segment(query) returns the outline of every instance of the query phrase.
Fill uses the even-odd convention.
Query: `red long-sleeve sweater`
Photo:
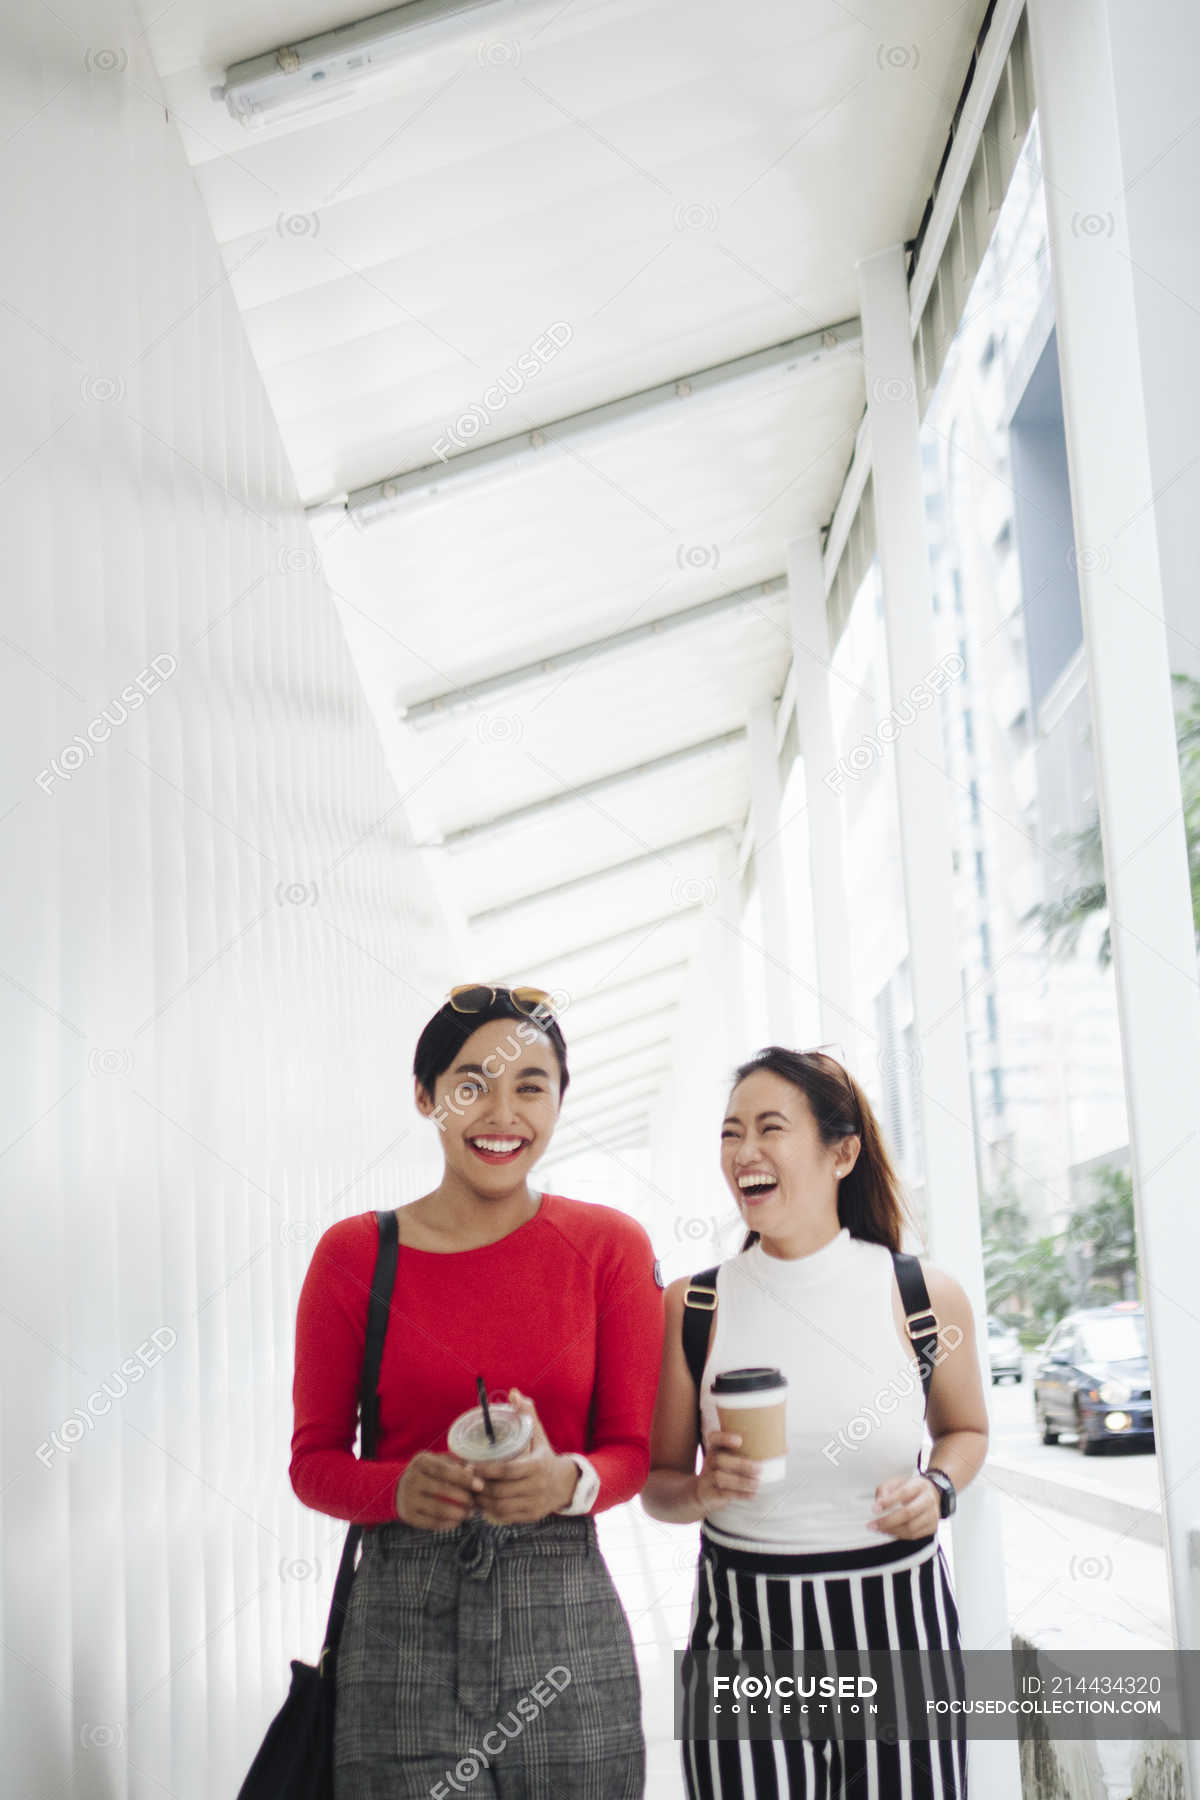
[[[492,1245],[444,1254],[401,1246],[381,1369],[377,1459],[361,1462],[353,1452],[368,1300],[379,1236],[374,1212],[341,1220],[321,1235],[303,1285],[297,1315],[291,1481],[299,1500],[318,1511],[366,1525],[395,1518],[394,1487],[413,1455],[424,1449],[446,1452],[446,1433],[455,1416],[476,1405],[476,1376],[482,1374],[489,1394],[515,1386],[532,1399],[554,1450],[586,1453],[601,1483],[595,1513],[638,1494],[648,1474],[650,1431],[663,1339],[663,1302],[650,1240],[640,1224],[617,1209],[546,1194],[535,1217]]]

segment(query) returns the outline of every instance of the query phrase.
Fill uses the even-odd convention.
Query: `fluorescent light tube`
[[[369,76],[456,35],[463,20],[485,12],[493,15],[514,9],[519,0],[409,0],[409,3],[234,64],[226,70],[224,85],[210,89],[213,99],[223,101],[234,119],[250,129],[347,97]]]

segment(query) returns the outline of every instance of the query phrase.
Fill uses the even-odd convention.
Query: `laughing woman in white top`
[[[944,1272],[899,1253],[906,1209],[875,1115],[858,1084],[836,1058],[771,1046],[738,1069],[722,1130],[721,1169],[749,1230],[742,1251],[712,1271],[668,1287],[666,1340],[643,1507],[667,1522],[701,1522],[701,1548],[689,1643],[691,1654],[927,1649],[944,1654],[961,1679],[957,1614],[937,1527],[985,1460],[988,1426],[970,1305],[960,1285]],[[899,1800],[962,1800],[966,1793],[965,1743],[961,1730],[955,1740],[684,1739],[684,1774],[690,1800]],[[739,1437],[720,1431],[710,1387],[723,1370],[764,1367],[780,1369],[788,1382],[786,1476],[781,1483],[760,1485],[757,1464],[738,1455]],[[926,1424],[933,1441],[924,1469],[918,1465]]]

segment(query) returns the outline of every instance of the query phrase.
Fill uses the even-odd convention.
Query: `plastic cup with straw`
[[[489,1404],[484,1380],[481,1374],[475,1381],[479,1405],[455,1419],[449,1430],[447,1442],[450,1451],[464,1461],[477,1464],[503,1462],[520,1454],[528,1448],[533,1434],[533,1420],[531,1414],[506,1403]]]

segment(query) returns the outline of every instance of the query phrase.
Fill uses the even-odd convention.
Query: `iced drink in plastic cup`
[[[489,1440],[482,1408],[477,1406],[455,1419],[448,1432],[448,1449],[465,1462],[481,1464],[508,1461],[528,1449],[533,1433],[533,1422],[531,1416],[506,1403],[495,1403],[488,1407],[495,1437],[494,1443]]]

